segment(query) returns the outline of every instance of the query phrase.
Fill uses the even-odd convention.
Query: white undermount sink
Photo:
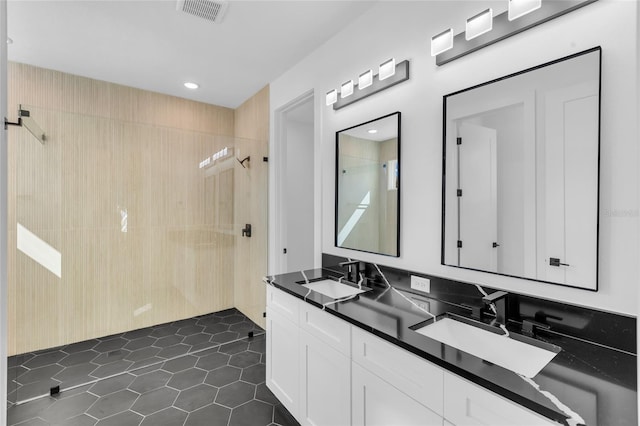
[[[529,378],[536,376],[559,352],[560,348],[547,344],[551,350],[540,347],[507,337],[503,334],[497,334],[449,317],[444,317],[434,323],[414,330],[416,332],[456,348],[460,350]],[[542,342],[535,342],[540,345],[546,345]]]
[[[330,279],[322,279],[316,280],[306,283],[302,282],[302,286],[324,295],[333,299],[339,299],[359,294],[369,290],[366,288],[360,289],[357,287]]]

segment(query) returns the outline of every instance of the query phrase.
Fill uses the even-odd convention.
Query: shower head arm
[[[243,160],[241,160],[237,158],[236,159],[242,166],[243,168],[247,168],[246,167],[244,164],[245,161],[250,161],[250,156],[245,157]]]
[[[5,116],[4,121],[4,129],[7,130],[9,125],[14,126],[22,126],[22,118],[20,117],[18,117],[18,121],[16,122],[10,122]]]

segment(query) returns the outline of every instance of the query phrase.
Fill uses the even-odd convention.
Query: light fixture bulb
[[[185,81],[184,86],[189,89],[194,90],[199,88],[199,86],[197,83],[193,82],[186,82]]]
[[[470,40],[488,32],[492,30],[493,18],[493,13],[491,7],[481,12],[466,20],[466,24],[465,35],[466,40]]]
[[[341,98],[345,98],[353,94],[354,89],[354,85],[353,80],[349,80],[347,81],[341,85]]]
[[[358,81],[358,86],[359,90],[365,89],[366,88],[372,85],[373,81],[373,74],[372,69],[360,74]]]
[[[378,77],[381,81],[393,76],[395,73],[395,60],[396,59],[392,58],[382,63],[379,67],[379,72]]]
[[[368,130],[369,135],[370,134],[374,134],[378,132],[378,130],[376,129],[372,129]]]
[[[511,21],[519,18],[540,8],[541,6],[541,0],[509,0],[508,5],[508,20]]]
[[[336,103],[338,99],[337,92],[338,91],[334,89],[326,93],[326,105],[328,106],[332,105]]]
[[[448,29],[432,37],[431,42],[431,56],[436,56],[452,48],[453,46],[453,29]]]

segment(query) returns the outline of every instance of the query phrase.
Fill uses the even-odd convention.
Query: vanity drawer
[[[487,425],[496,426],[557,426],[558,424],[499,396],[494,393],[449,373],[444,373],[444,417],[450,422],[458,426],[483,426]]]
[[[267,285],[267,306],[271,309],[277,312],[287,319],[296,324],[298,323],[299,311],[299,306],[300,304],[299,299],[276,288],[270,285]]]
[[[300,320],[299,324],[302,329],[329,345],[348,357],[350,356],[351,334],[351,328],[349,323],[307,303],[303,303],[300,307]]]
[[[356,327],[352,327],[352,359],[360,365],[430,409],[439,415],[443,414],[443,373],[442,369],[415,355],[367,332]]]

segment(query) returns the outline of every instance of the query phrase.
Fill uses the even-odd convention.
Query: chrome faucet
[[[506,325],[507,317],[507,299],[508,293],[504,291],[497,291],[481,298],[486,308],[492,305],[495,307],[496,321],[499,325]]]

